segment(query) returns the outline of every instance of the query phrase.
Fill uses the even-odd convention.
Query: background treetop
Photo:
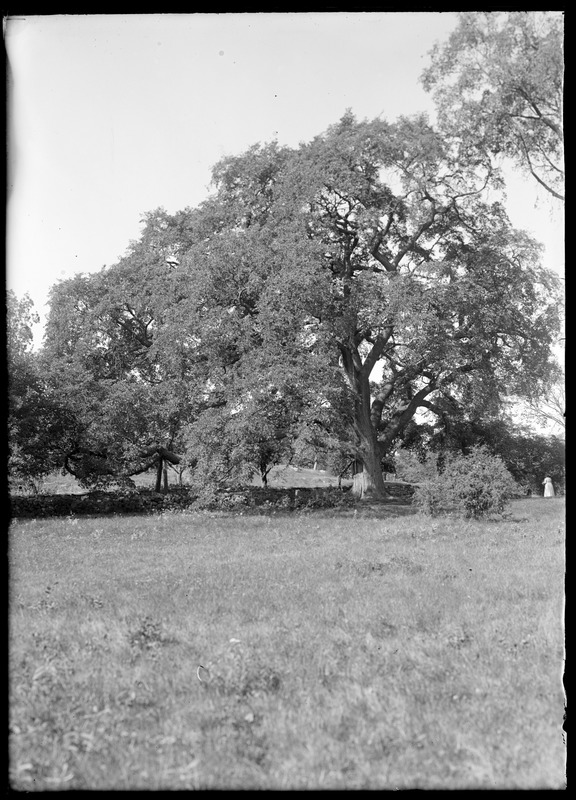
[[[445,43],[435,45],[432,54],[432,63],[423,74],[423,84],[436,101],[440,129],[460,137],[463,146],[508,157],[530,175],[553,197],[563,199],[564,166],[563,159],[563,101],[564,65],[563,12],[518,12],[460,12],[458,26]]]

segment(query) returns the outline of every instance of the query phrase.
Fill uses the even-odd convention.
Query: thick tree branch
[[[539,107],[536,102],[522,87],[518,87],[517,91],[534,111],[537,115],[538,119],[555,133],[560,140],[562,137],[562,132],[559,126],[552,120],[541,112]]]
[[[179,464],[181,460],[179,456],[160,445],[154,444],[139,455],[144,458],[145,458],[151,455],[156,454],[164,460],[168,461],[172,464]]]
[[[397,272],[397,265],[391,262],[384,254],[380,252],[380,248],[385,235],[385,231],[379,231],[374,237],[370,245],[369,250],[374,259],[384,266],[385,270],[390,273],[394,273]]]
[[[536,172],[531,159],[527,146],[521,133],[519,131],[518,135],[530,173],[543,188],[559,200],[563,201],[565,200],[564,196],[559,193],[546,183]]]
[[[417,410],[428,395],[432,393],[437,387],[435,383],[431,382],[416,393],[409,402],[401,414],[387,425],[384,434],[382,441],[385,446],[389,446],[398,434],[414,415]]]
[[[393,326],[389,326],[386,330],[384,334],[379,334],[376,339],[368,355],[365,359],[362,369],[362,373],[368,379],[376,363],[382,354],[393,332]]]

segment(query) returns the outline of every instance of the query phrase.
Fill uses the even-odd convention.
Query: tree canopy
[[[33,326],[39,319],[28,294],[20,299],[9,289],[6,297],[7,329],[8,425],[8,468],[11,481],[33,486],[35,480],[62,466],[63,459],[74,424],[66,409],[46,386],[42,378],[37,356],[33,351]]]
[[[293,149],[270,144],[256,145],[243,154],[223,159],[214,169],[214,194],[198,207],[170,215],[161,209],[146,215],[142,234],[119,263],[93,275],[82,275],[54,286],[43,354],[44,378],[54,391],[62,393],[78,428],[65,464],[87,479],[95,472],[133,474],[147,463],[140,454],[154,442],[177,452],[221,479],[242,475],[251,467],[263,475],[277,459],[289,459],[304,443],[327,447],[359,462],[379,493],[384,492],[381,461],[420,409],[441,413],[443,403],[496,407],[507,393],[537,397],[551,370],[551,344],[558,326],[558,284],[554,275],[540,266],[538,244],[512,227],[501,204],[487,201],[486,188],[495,179],[490,160],[474,152],[466,156],[453,139],[434,130],[425,118],[359,121],[350,112],[323,134]]]
[[[564,166],[563,161],[563,13],[551,11],[527,11],[493,12],[460,12],[458,26],[445,44],[436,45],[432,53],[432,64],[423,74],[423,86],[433,94],[437,106],[440,129],[460,140],[462,147],[509,157],[554,197],[563,199]]]
[[[54,393],[58,392],[76,423],[74,436],[67,449],[63,465],[83,483],[125,478],[148,469],[158,461],[160,447],[170,452],[180,448],[182,426],[189,418],[195,405],[194,382],[197,371],[178,342],[166,337],[165,317],[177,302],[178,288],[167,266],[165,252],[156,253],[150,229],[162,228],[165,215],[159,212],[147,216],[142,239],[133,243],[127,256],[116,265],[93,275],[79,275],[54,286],[51,293],[51,308],[40,358],[44,382]]]

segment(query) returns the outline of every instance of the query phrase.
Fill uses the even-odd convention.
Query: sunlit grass
[[[209,514],[166,514],[155,517],[76,518],[14,522],[10,534],[10,642],[11,782],[17,789],[147,789],[564,788],[563,695],[564,501],[533,500],[514,504],[511,518],[501,522],[469,522],[401,516],[314,513],[290,516],[233,516]]]

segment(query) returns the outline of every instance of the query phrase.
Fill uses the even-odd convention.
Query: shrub
[[[518,493],[518,487],[500,457],[492,455],[485,445],[473,447],[468,455],[452,455],[448,456],[445,468],[441,474],[427,480],[420,485],[415,492],[414,503],[424,513],[431,516],[436,515],[447,509],[455,509],[466,518],[479,518],[493,513],[502,514],[511,498]]]
[[[210,510],[231,511],[261,508],[270,511],[283,511],[297,509],[312,509],[346,507],[355,506],[356,500],[350,493],[335,487],[302,488],[298,489],[285,487],[232,487],[224,489],[213,488],[209,486],[195,496],[194,508]]]
[[[416,488],[413,497],[412,502],[421,513],[431,517],[436,516],[442,512],[443,508],[447,505],[445,489],[439,476],[422,481]]]
[[[417,483],[430,481],[434,480],[438,472],[438,466],[439,454],[434,452],[428,452],[421,455],[413,451],[405,449],[400,449],[397,454],[395,459],[396,463],[396,475],[398,479],[413,483]]]
[[[12,517],[40,517],[78,515],[95,515],[123,513],[157,513],[162,511],[188,508],[195,499],[186,489],[173,488],[168,495],[159,494],[151,490],[143,489],[135,491],[94,491],[84,495],[70,494],[15,496],[10,497],[10,510]]]

